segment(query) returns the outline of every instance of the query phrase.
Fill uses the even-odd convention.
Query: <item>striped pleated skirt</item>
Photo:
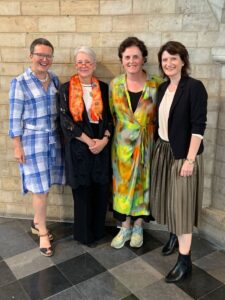
[[[184,159],[174,159],[169,142],[158,139],[154,150],[152,164],[151,178],[150,207],[152,215],[159,224],[163,224],[168,226],[168,230],[178,235],[192,233],[193,227],[198,225],[202,205],[204,173],[203,166],[203,159],[202,155],[197,155],[192,176],[184,177],[180,176],[180,171],[184,161]]]

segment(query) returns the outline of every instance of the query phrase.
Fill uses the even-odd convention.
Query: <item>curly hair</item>
[[[126,49],[127,48],[134,46],[138,47],[141,52],[144,59],[144,63],[147,62],[148,51],[146,46],[143,41],[142,41],[136,37],[128,37],[121,43],[118,49],[118,55],[120,59],[121,62],[122,60],[122,55],[123,53]]]

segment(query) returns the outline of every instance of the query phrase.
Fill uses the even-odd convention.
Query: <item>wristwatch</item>
[[[189,165],[194,165],[195,161],[195,160],[187,158],[186,157],[186,161],[188,161]]]

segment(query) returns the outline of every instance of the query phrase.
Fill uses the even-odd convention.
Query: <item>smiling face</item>
[[[41,74],[46,73],[52,64],[53,52],[52,48],[48,46],[44,45],[36,45],[34,49],[33,53],[30,54],[30,58],[32,63],[31,66],[32,71],[36,74]]]
[[[89,83],[91,82],[91,78],[96,67],[96,64],[91,56],[86,53],[82,52],[79,52],[76,57],[75,66],[78,75],[82,83]]]
[[[139,48],[135,46],[131,46],[131,47],[126,48],[124,52],[122,54],[122,64],[126,72],[126,73],[131,75],[133,74],[137,74],[142,72],[142,67],[144,63],[144,59],[142,53]]]
[[[171,54],[166,51],[165,50],[162,54],[161,60],[161,64],[163,71],[167,77],[168,77],[171,79],[179,79],[181,76],[181,72],[183,65],[184,67],[184,63],[181,59],[179,55],[180,54]]]

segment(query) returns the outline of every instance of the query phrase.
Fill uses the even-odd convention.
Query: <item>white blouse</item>
[[[88,116],[90,123],[94,123],[97,124],[100,122],[96,121],[93,121],[90,115],[90,110],[92,102],[92,85],[90,84],[82,84],[83,94],[83,98],[84,102],[88,115]]]

